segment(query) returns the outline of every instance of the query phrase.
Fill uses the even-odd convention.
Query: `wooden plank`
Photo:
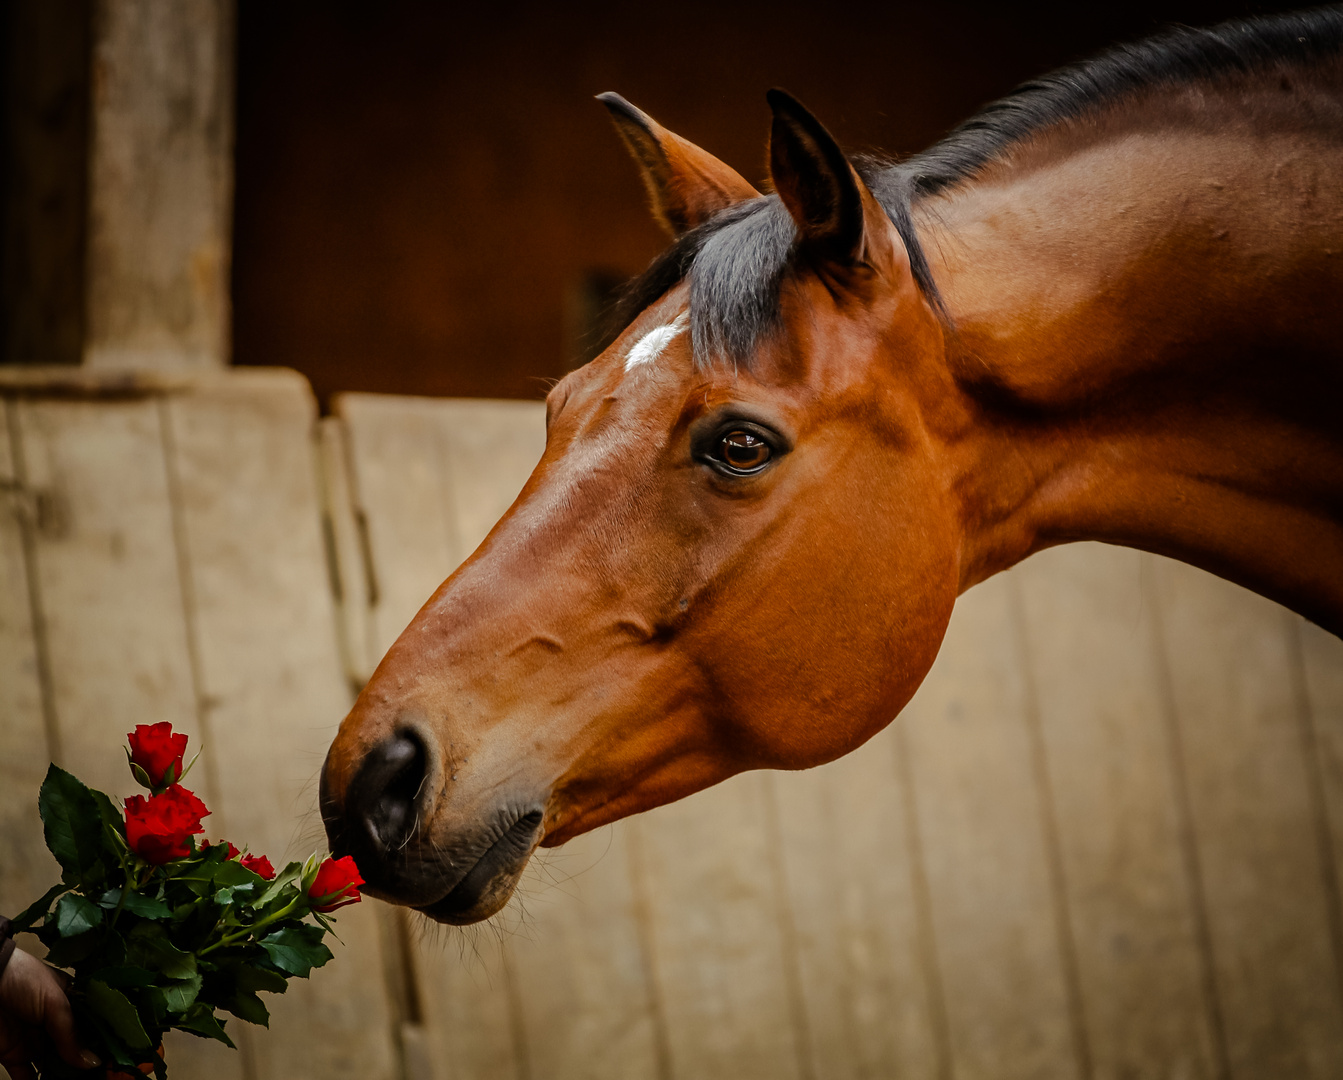
[[[364,516],[368,556],[371,566],[369,651],[363,667],[370,674],[381,656],[460,559],[451,483],[445,467],[437,400],[350,393],[335,399],[335,410],[345,424],[355,509]],[[502,945],[490,927],[452,930],[415,918],[411,960],[424,1018],[424,1039],[442,1080],[525,1079],[518,1055],[526,1051],[515,1038],[516,1016],[510,1000]]]
[[[772,802],[763,773],[747,773],[633,821],[639,851],[638,882],[650,911],[653,964],[665,1016],[671,1076],[683,1080],[713,1077],[772,1080],[808,1075],[810,1061],[804,1059],[788,987],[790,981],[776,880],[771,865]]]
[[[545,445],[545,405],[540,402],[493,400],[445,400],[434,403],[434,412],[438,419],[443,457],[443,473],[452,499],[457,561],[463,561],[473,552],[514,501],[542,455]]]
[[[351,702],[337,647],[335,614],[325,562],[313,434],[316,407],[305,382],[294,373],[258,372],[172,399],[165,407],[174,489],[186,559],[202,699],[206,707],[222,822],[232,840],[279,860],[326,846],[316,808],[317,776],[327,747]],[[390,1078],[397,1066],[375,911],[367,904],[341,912],[335,962],[269,1003],[273,1013],[272,1030],[251,1040],[255,1077]]]
[[[1328,869],[1334,877],[1333,897],[1337,910],[1336,918],[1343,921],[1343,906],[1337,903],[1343,891],[1343,749],[1343,640],[1298,617],[1292,616],[1293,629],[1297,637],[1309,712],[1310,733],[1320,785],[1328,841],[1331,849]]]
[[[951,1049],[953,1074],[958,1078],[1074,1077],[1082,1072],[1074,1041],[1055,899],[1051,891],[1040,794],[1033,769],[1022,659],[1011,613],[1011,586],[1002,574],[961,597],[937,663],[900,719],[912,774]]]
[[[942,1062],[920,936],[926,932],[918,910],[903,794],[896,768],[897,732],[888,728],[849,756],[817,769],[771,776],[781,836],[780,850],[795,930],[800,980],[810,1038],[811,1073],[820,1080],[889,1076],[931,1077],[939,1074]]]
[[[533,1077],[626,1080],[658,1077],[657,1030],[650,984],[651,973],[640,935],[627,844],[628,824],[623,822],[577,838],[557,850],[538,852],[510,906],[518,909],[518,930],[504,941]]]
[[[351,687],[362,688],[372,671],[369,660],[373,653],[371,612],[373,603],[366,545],[366,528],[355,500],[345,422],[338,417],[324,417],[319,423],[319,456],[324,512],[324,526],[330,546],[342,658]]]
[[[201,744],[158,412],[153,400],[128,402],[20,401],[17,407],[28,485],[45,506],[36,537],[37,577],[43,601],[54,688],[54,709],[62,738],[62,765],[91,785],[115,795],[138,791],[119,751],[135,724],[167,720],[190,734],[194,748]],[[204,776],[192,776],[194,788],[207,802],[213,795]]]
[[[116,797],[137,791],[119,750],[134,725],[167,720],[190,735],[195,749],[203,746],[193,680],[158,407],[153,399],[127,402],[24,401],[16,406],[28,487],[43,500],[36,537],[35,563],[45,618],[61,764],[91,785]],[[243,1059],[222,1046],[176,1032],[166,1042],[166,1052],[179,1074],[229,1078],[243,1076]],[[217,804],[206,772],[191,775],[190,784],[211,806]]]
[[[372,568],[370,652],[362,666],[370,674],[387,649],[464,555],[458,544],[450,478],[445,475],[437,408],[440,403],[427,399],[368,394],[345,394],[335,398],[335,412],[346,421],[350,452],[350,467],[356,510],[363,513]]]
[[[1293,685],[1289,639],[1282,611],[1270,602],[1189,567],[1164,560],[1155,564],[1154,584],[1183,753],[1219,997],[1224,1017],[1231,1074],[1247,1076],[1333,1077],[1343,1074],[1343,1005],[1330,937],[1327,905]]]
[[[10,414],[14,406],[0,398],[0,748],[0,881],[0,913],[15,915],[60,878],[59,867],[44,845],[41,821],[37,811],[37,794],[52,755],[44,719],[37,641],[34,634],[23,530],[32,526],[33,510],[12,452]],[[25,948],[36,943],[30,938],[24,942]]]
[[[526,1051],[519,1038],[511,1003],[502,936],[494,924],[459,928],[443,927],[417,916],[414,921],[415,973],[423,1009],[425,1041],[436,1069],[435,1080],[532,1080],[522,1056]]]
[[[185,4],[163,4],[148,0],[120,0],[95,6],[89,144],[87,246],[85,255],[84,364],[129,367],[224,365],[228,359],[230,314],[229,279],[233,195],[234,3],[230,0],[198,0]]]
[[[1055,808],[1090,1051],[1097,1076],[1215,1076],[1217,1057],[1209,1004],[1204,997],[1192,894],[1181,853],[1175,769],[1164,730],[1162,690],[1151,610],[1143,604],[1140,576],[1146,556],[1136,551],[1096,544],[1073,544],[1033,557],[1016,572],[1040,727]]]

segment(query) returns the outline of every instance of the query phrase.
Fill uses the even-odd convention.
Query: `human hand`
[[[0,1061],[12,1080],[37,1080],[32,1063],[46,1054],[53,1043],[62,1060],[77,1068],[90,1070],[102,1064],[93,1053],[81,1046],[75,1033],[73,1017],[67,995],[57,972],[26,952],[16,948],[0,976]]]

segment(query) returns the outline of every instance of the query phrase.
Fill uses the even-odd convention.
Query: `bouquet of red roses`
[[[311,858],[276,871],[266,857],[241,852],[231,843],[196,842],[210,810],[181,782],[187,739],[164,723],[138,726],[128,737],[130,771],[151,794],[129,797],[122,807],[52,764],[38,796],[46,842],[62,869],[62,880],[12,922],[12,932],[34,933],[48,949],[47,962],[72,974],[71,1003],[85,1044],[105,1061],[134,1072],[147,1065],[162,1080],[167,1070],[158,1050],[165,1031],[175,1028],[232,1045],[220,1010],[252,1024],[268,1025],[269,1014],[259,992],[284,993],[289,977],[304,977],[333,957],[323,941],[333,910],[359,901],[362,880],[352,859]],[[56,1060],[43,1070],[43,1076],[85,1076]]]

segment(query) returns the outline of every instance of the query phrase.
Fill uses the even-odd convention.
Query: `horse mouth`
[[[544,814],[538,808],[523,815],[498,839],[494,842],[449,892],[440,899],[415,909],[436,921],[453,925],[467,925],[489,918],[507,903],[537,843]]]

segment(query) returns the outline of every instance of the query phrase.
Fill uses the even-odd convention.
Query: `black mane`
[[[928,150],[900,163],[858,158],[853,163],[897,229],[907,249],[915,280],[936,311],[946,314],[914,225],[911,210],[917,201],[968,180],[1009,149],[1033,135],[1088,114],[1140,91],[1209,82],[1280,68],[1297,68],[1336,58],[1343,49],[1343,4],[1253,20],[1236,20],[1205,29],[1178,28],[1133,44],[1123,45],[1031,81],[981,110]],[[682,279],[690,278],[693,350],[703,365],[719,358],[746,363],[759,337],[777,322],[779,284],[796,240],[792,220],[774,195],[733,206],[682,236],[631,283],[613,315],[613,324],[620,329]]]

